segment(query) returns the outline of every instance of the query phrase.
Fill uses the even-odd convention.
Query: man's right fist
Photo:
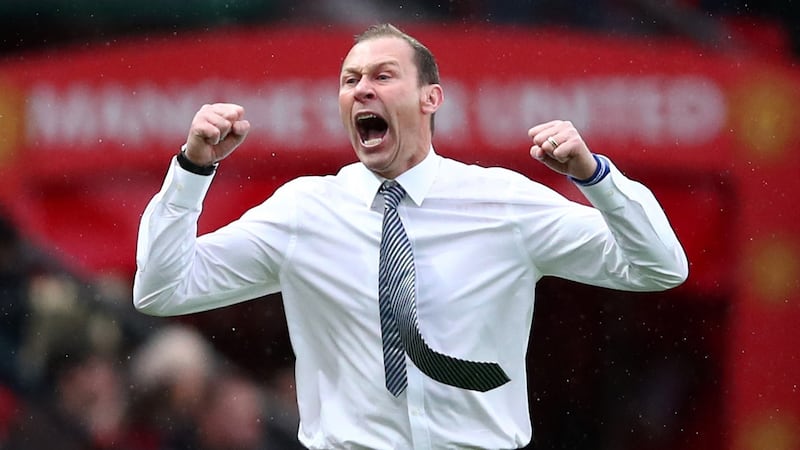
[[[243,118],[245,112],[242,106],[228,103],[204,104],[193,118],[187,139],[185,156],[193,163],[199,166],[209,166],[223,159],[235,150],[244,140],[250,128],[250,123]]]

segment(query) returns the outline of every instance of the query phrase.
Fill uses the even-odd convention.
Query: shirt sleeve
[[[148,204],[141,218],[136,253],[137,270],[134,278],[133,295],[134,306],[140,311],[149,314],[163,316],[192,313],[225,306],[271,293],[279,290],[278,274],[285,248],[282,244],[289,241],[290,227],[285,225],[293,209],[283,205],[277,210],[284,211],[284,216],[266,220],[260,212],[261,205],[255,207],[236,221],[212,233],[197,237],[197,223],[204,199],[213,179],[213,175],[198,175],[182,169],[174,157],[161,189]]]
[[[606,158],[601,156],[609,165],[609,173],[596,184],[578,187],[593,207],[586,206],[563,200],[549,202],[545,209],[549,214],[542,214],[539,218],[544,225],[535,226],[536,239],[531,233],[529,242],[535,242],[533,261],[541,273],[608,288],[636,291],[657,291],[672,288],[684,282],[688,276],[688,262],[684,251],[663,210],[650,190],[643,185],[626,177]]]

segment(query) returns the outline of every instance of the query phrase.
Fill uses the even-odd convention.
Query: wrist
[[[600,157],[595,154],[591,154],[596,164],[595,171],[587,178],[577,178],[569,175],[570,180],[579,185],[584,186],[590,186],[596,184],[604,178],[610,171],[610,165],[605,159]]]
[[[213,174],[219,164],[199,165],[190,160],[186,154],[186,143],[181,148],[177,156],[178,163],[183,169],[195,174],[207,176]]]

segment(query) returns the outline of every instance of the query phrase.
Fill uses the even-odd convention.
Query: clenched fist
[[[244,140],[250,128],[250,123],[244,119],[244,108],[239,105],[227,103],[204,104],[193,118],[186,143],[186,157],[193,163],[199,166],[206,166],[211,165],[223,159],[235,150]]]
[[[530,150],[531,156],[540,161],[556,172],[571,176],[576,179],[583,180],[590,178],[598,165],[591,152],[571,122],[567,121],[556,120],[532,127],[528,132],[533,141],[533,145]]]

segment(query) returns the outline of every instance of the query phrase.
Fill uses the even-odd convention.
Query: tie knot
[[[381,187],[380,191],[384,198],[385,208],[395,209],[405,195],[406,193],[402,186],[396,182],[391,180],[383,183]]]

